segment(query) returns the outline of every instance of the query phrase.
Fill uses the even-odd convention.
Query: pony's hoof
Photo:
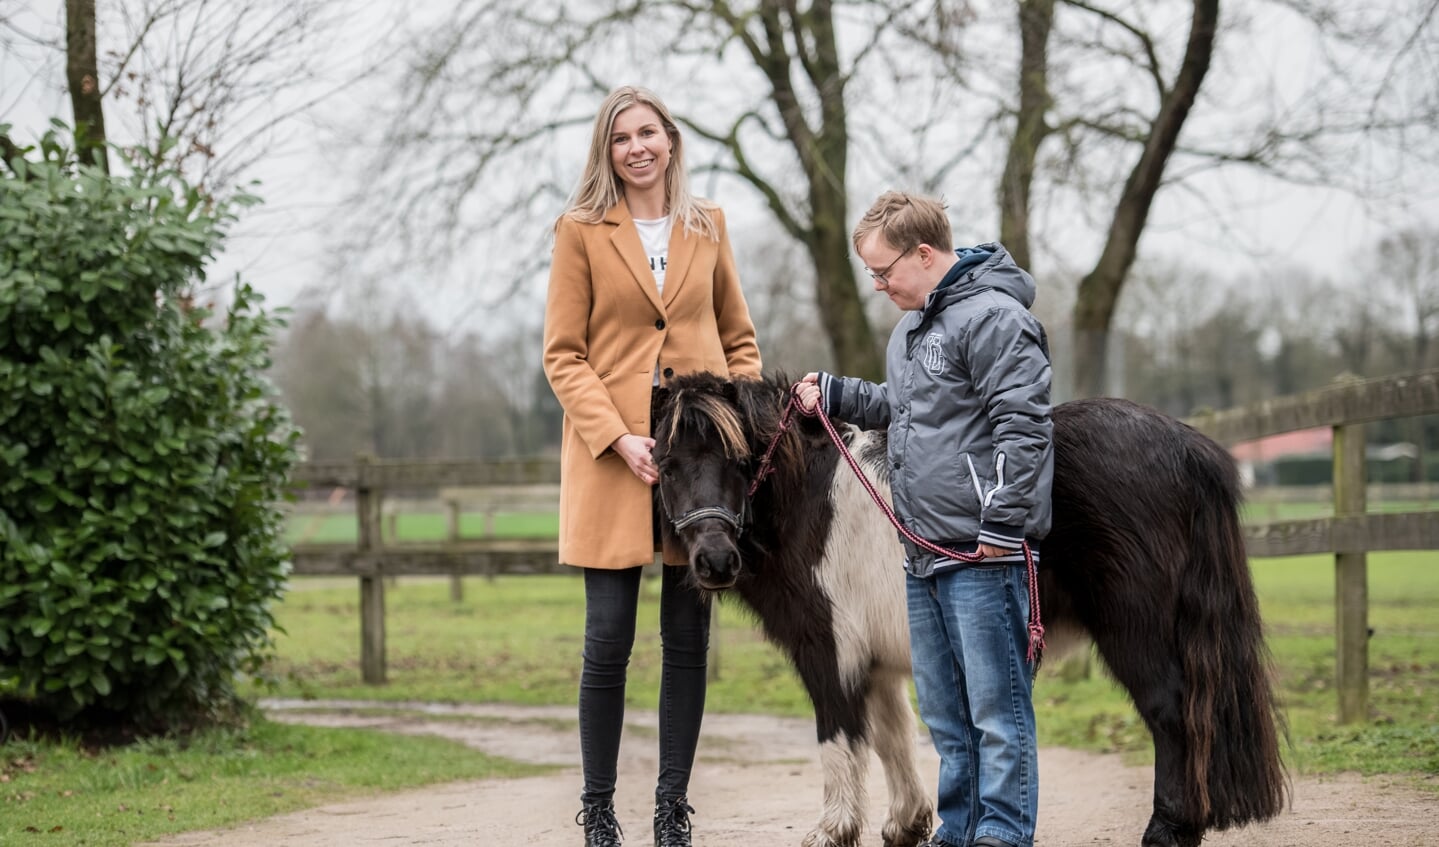
[[[1142,847],[1200,847],[1203,837],[1203,832],[1180,826],[1174,826],[1154,815],[1150,820],[1141,842]]]
[[[808,833],[802,842],[802,847],[859,847],[859,832],[847,833],[832,833],[817,829]]]
[[[894,822],[886,822],[882,830],[883,847],[919,847],[932,832],[929,814],[923,818],[912,822],[906,826],[902,826]]]

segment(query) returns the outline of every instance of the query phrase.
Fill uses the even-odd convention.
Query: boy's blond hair
[[[922,244],[927,244],[939,251],[946,253],[952,252],[952,233],[943,202],[933,198],[896,191],[887,191],[879,197],[854,228],[852,238],[856,253],[862,240],[877,230],[892,247],[906,251]]]

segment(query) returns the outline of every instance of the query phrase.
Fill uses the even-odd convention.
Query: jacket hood
[[[1015,263],[1005,248],[999,243],[992,242],[954,251],[959,259],[928,297],[922,311],[926,313],[945,308],[953,303],[990,290],[1001,292],[1019,302],[1028,310],[1036,300],[1037,287],[1032,277]]]

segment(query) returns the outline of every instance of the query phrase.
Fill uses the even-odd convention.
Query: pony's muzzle
[[[740,559],[737,551],[730,543],[699,547],[691,555],[691,567],[697,581],[701,587],[711,590],[730,588],[735,584],[739,573]]]

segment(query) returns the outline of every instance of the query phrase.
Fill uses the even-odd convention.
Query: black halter
[[[743,533],[749,517],[749,502],[747,497],[742,507],[742,513],[736,513],[721,506],[706,506],[693,509],[671,520],[675,531],[678,532],[701,520],[712,518],[720,520],[730,525],[737,534]]]

